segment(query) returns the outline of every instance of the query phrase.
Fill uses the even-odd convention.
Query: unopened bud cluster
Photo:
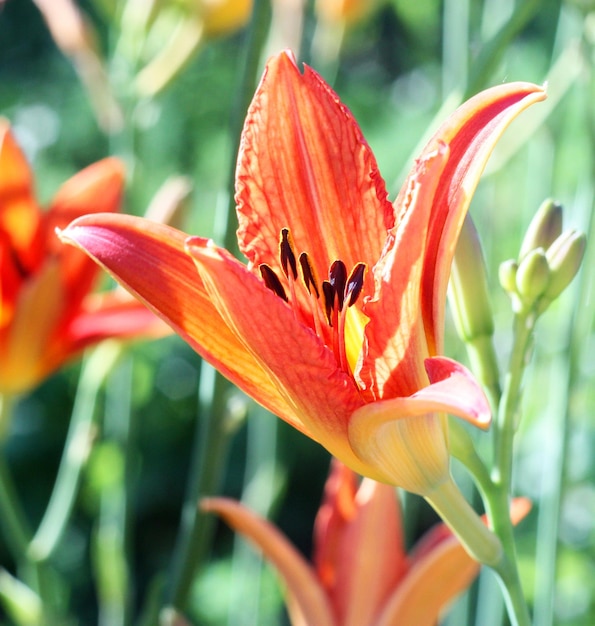
[[[562,207],[551,200],[547,200],[542,203],[530,224],[522,243],[518,260],[510,259],[501,264],[499,275],[501,284],[511,297],[515,312],[519,313],[533,311],[538,315],[544,312],[552,301],[556,299],[569,284],[577,273],[584,255],[586,240],[585,235],[573,229],[562,231]]]

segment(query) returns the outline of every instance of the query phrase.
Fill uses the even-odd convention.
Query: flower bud
[[[467,216],[458,241],[451,272],[450,295],[454,318],[459,334],[465,341],[471,341],[480,336],[493,334],[494,328],[485,263],[477,231],[470,217]]]
[[[520,262],[516,274],[516,291],[526,305],[531,306],[541,297],[549,286],[551,273],[546,254],[543,248],[538,248],[530,251]]]
[[[547,250],[546,255],[551,273],[551,278],[544,296],[549,300],[553,300],[559,296],[562,292],[570,283],[578,271],[584,255],[586,244],[586,235],[575,230],[570,230],[561,234]]]
[[[559,237],[562,232],[562,206],[547,198],[540,206],[532,220],[523,239],[519,255],[519,259],[523,259],[533,250],[539,248],[547,250],[554,241]]]
[[[506,292],[510,294],[516,293],[516,274],[518,270],[518,263],[513,259],[509,259],[503,262],[502,262],[499,268],[499,280],[501,285]]]

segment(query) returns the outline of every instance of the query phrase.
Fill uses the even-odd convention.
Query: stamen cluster
[[[262,263],[259,267],[265,285],[295,309],[298,305],[295,285],[300,284],[307,290],[315,333],[327,343],[330,328],[330,344],[344,371],[351,373],[345,350],[345,326],[347,309],[355,304],[358,299],[363,287],[366,269],[365,263],[357,263],[348,275],[345,263],[341,260],[334,260],[328,271],[328,278],[320,282],[308,253],[302,251],[297,257],[291,233],[288,228],[283,228],[280,233],[279,254],[280,266],[287,281],[289,292],[289,297],[281,280],[275,271],[267,264]]]

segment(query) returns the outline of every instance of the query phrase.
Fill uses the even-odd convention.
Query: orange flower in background
[[[54,233],[56,227],[63,227],[76,217],[91,212],[110,212],[118,209],[123,191],[124,175],[122,164],[115,159],[106,159],[88,167],[66,182],[55,196],[47,211],[41,211],[34,197],[32,172],[6,121],[0,121],[0,396],[17,394],[29,390],[86,347],[108,337],[129,337],[152,330],[158,322],[154,316],[126,294],[88,295],[98,274],[98,267],[79,251],[62,246]]]
[[[316,517],[314,538],[313,565],[309,564],[277,528],[236,502],[226,498],[210,498],[202,500],[201,508],[218,514],[233,528],[263,552],[265,558],[275,566],[287,588],[287,605],[292,625],[308,626],[435,626],[442,612],[455,597],[469,586],[479,571],[479,564],[469,557],[459,542],[442,523],[427,532],[408,555],[405,550],[399,501],[394,488],[365,478],[359,486],[353,472],[338,462],[334,462],[325,489],[324,500]],[[512,515],[515,522],[526,515],[530,507],[529,502],[518,498],[513,505]]]
[[[320,76],[307,67],[302,75],[290,53],[283,53],[271,59],[247,115],[237,169],[236,192],[240,248],[249,260],[247,266],[210,241],[128,216],[96,215],[80,218],[61,233],[62,240],[79,246],[172,326],[200,354],[254,399],[326,448],[356,472],[428,496],[444,485],[450,485],[447,413],[456,414],[482,428],[489,424],[490,414],[486,398],[469,371],[441,355],[446,286],[457,237],[478,179],[497,139],[516,114],[545,96],[541,87],[525,83],[502,84],[471,99],[450,116],[425,148],[394,203],[390,203],[373,155],[352,115]]]

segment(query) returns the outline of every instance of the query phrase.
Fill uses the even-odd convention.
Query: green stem
[[[535,320],[532,314],[515,314],[513,338],[514,342],[508,370],[506,376],[503,393],[499,407],[494,432],[494,462],[492,474],[492,480],[505,494],[509,495],[512,479],[513,441],[517,426],[517,417],[519,408],[522,379]],[[508,507],[506,507],[506,514],[508,520]]]
[[[492,472],[493,489],[487,494],[486,507],[495,533],[501,540],[505,555],[500,564],[494,568],[499,577],[511,621],[515,626],[530,626],[531,620],[523,592],[518,571],[512,521],[510,519],[510,498],[512,479],[513,445],[521,394],[522,378],[535,320],[534,314],[519,313],[514,317],[514,343],[494,430],[494,460]]]
[[[425,498],[459,539],[469,553],[474,558],[481,563],[495,567],[500,564],[503,556],[502,547],[498,538],[494,535],[468,503],[452,479],[441,485]]]
[[[132,382],[133,362],[131,357],[124,359],[108,380],[106,386],[106,402],[104,414],[104,443],[114,451],[114,460],[120,465],[120,471],[113,480],[104,485],[101,492],[100,509],[94,544],[94,562],[97,585],[98,607],[98,625],[103,626],[124,626],[128,624],[131,611],[130,570],[128,563],[128,497],[131,491],[132,473],[137,452],[134,446],[134,425],[131,392],[133,387]]]
[[[98,394],[106,376],[120,354],[121,349],[118,343],[105,342],[92,351],[90,355],[84,360],[74,403],[71,420],[57,476],[51,496],[43,518],[29,546],[29,557],[36,561],[45,561],[51,557],[63,535],[72,511],[80,482],[82,470],[89,454],[93,431],[93,422]]]
[[[187,601],[194,575],[210,544],[215,518],[211,515],[202,514],[197,507],[200,498],[217,492],[226,463],[228,442],[231,433],[230,420],[226,418],[227,400],[226,395],[229,385],[214,369],[203,363],[201,370],[200,397],[200,411],[201,419],[196,430],[190,470],[190,480],[182,512],[181,527],[174,553],[169,587],[166,591],[166,603],[181,612],[186,608]],[[168,619],[175,620],[175,613],[165,610],[163,623],[168,624]]]
[[[4,459],[4,455],[0,455],[0,522],[6,541],[6,545],[12,556],[17,563],[23,563],[26,557],[30,534],[28,523],[22,510],[9,470]]]
[[[38,595],[41,601],[42,624],[53,624],[57,612],[52,591],[56,582],[52,572],[46,568],[44,564],[31,560],[28,551],[32,533],[27,519],[20,503],[13,480],[5,459],[4,450],[0,454],[0,524],[6,541],[6,545],[19,569],[22,573],[24,582]]]

